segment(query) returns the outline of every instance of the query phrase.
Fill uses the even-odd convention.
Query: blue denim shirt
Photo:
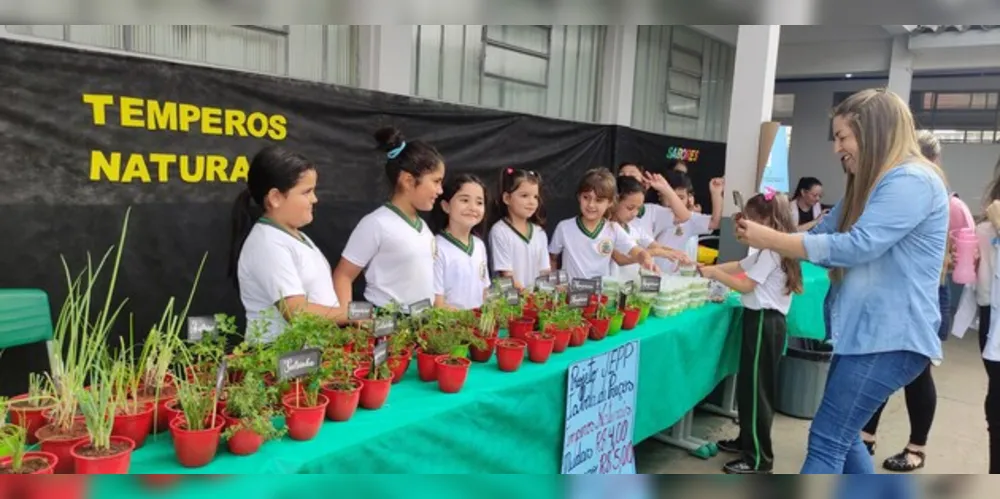
[[[874,188],[859,219],[847,233],[837,233],[836,229],[841,203],[837,204],[825,218],[804,236],[803,242],[809,261],[827,267],[841,267],[846,269],[829,312],[835,354],[847,355],[868,354],[895,351],[913,351],[936,361],[942,358],[941,343],[937,333],[941,321],[938,291],[945,253],[949,216],[949,202],[944,183],[930,168],[919,164],[905,164],[888,171]]]

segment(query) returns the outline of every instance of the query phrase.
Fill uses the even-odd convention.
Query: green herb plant
[[[237,424],[228,427],[223,434],[223,438],[231,438],[240,430],[249,430],[267,441],[281,438],[286,433],[285,429],[278,430],[272,421],[275,416],[272,402],[277,390],[273,387],[268,387],[258,373],[248,373],[239,383],[231,385],[227,388],[227,402],[225,411],[229,417],[239,420]]]
[[[185,419],[186,429],[192,431],[198,431],[207,429],[210,423],[214,424],[214,421],[210,421],[216,409],[212,393],[214,386],[209,387],[206,382],[198,377],[193,377],[189,379],[185,377],[176,377],[177,398],[182,412]]]
[[[14,425],[7,425],[5,426],[0,426],[0,447],[4,448],[10,453],[7,457],[11,460],[8,465],[10,473],[19,474],[25,473],[24,460],[27,449],[26,444],[26,429],[20,426]],[[0,401],[0,416],[4,416],[3,410],[4,402]]]

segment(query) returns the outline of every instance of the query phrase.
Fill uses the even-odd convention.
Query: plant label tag
[[[520,298],[519,294],[516,289],[511,288],[505,291],[505,298],[508,305],[516,305],[520,302]]]
[[[640,292],[647,293],[658,293],[660,289],[662,278],[659,276],[644,275],[640,277]]]
[[[587,292],[591,294],[596,294],[598,290],[598,285],[596,281],[591,279],[573,279],[570,283],[570,292]]]
[[[591,293],[584,291],[577,291],[575,292],[570,292],[568,296],[568,306],[575,308],[585,308],[589,303]]]
[[[189,317],[187,321],[187,338],[188,342],[195,343],[201,341],[206,333],[214,333],[217,324],[214,317],[204,316],[199,317]]]
[[[353,321],[368,320],[372,319],[374,315],[374,307],[371,303],[363,301],[351,301],[348,306],[348,319]]]
[[[620,292],[617,301],[619,311],[623,311],[626,310],[628,301],[628,295],[624,292]]]
[[[381,342],[374,347],[373,352],[373,366],[377,367],[382,365],[387,361],[388,353],[388,342]]]
[[[297,378],[308,374],[319,368],[321,356],[321,351],[318,349],[305,349],[281,355],[278,360],[277,372],[279,381]]]
[[[499,296],[498,292],[492,288],[488,288],[486,292],[485,299],[485,301],[489,302],[497,299]]]
[[[432,304],[430,299],[425,299],[415,302],[409,305],[409,314],[414,317],[418,317],[427,309],[431,308]]]
[[[374,320],[373,335],[376,338],[381,338],[395,333],[396,329],[396,322],[394,318],[390,317],[379,317]]]
[[[541,276],[536,279],[535,287],[538,291],[546,293],[552,293],[555,289],[555,285],[551,281],[548,276]]]
[[[559,270],[557,273],[557,283],[561,285],[567,285],[570,283],[570,279],[566,270]]]
[[[506,292],[514,287],[513,277],[498,277],[494,279],[494,287],[497,291],[502,292]]]
[[[625,283],[621,286],[621,292],[627,295],[634,293],[635,289],[635,281],[630,280]]]

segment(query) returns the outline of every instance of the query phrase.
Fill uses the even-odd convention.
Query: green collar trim
[[[465,253],[470,256],[473,254],[474,248],[474,238],[470,233],[468,245],[464,244],[456,238],[446,230],[442,230],[440,234],[445,239],[461,250]]]
[[[533,224],[529,221],[527,224],[527,234],[521,233],[518,229],[514,227],[512,223],[505,218],[501,220],[527,244],[529,244],[533,236]]]
[[[596,239],[603,229],[605,225],[605,220],[601,219],[599,223],[593,231],[589,231],[585,226],[581,217],[577,216],[576,219],[576,223],[580,231],[585,235],[591,239]]]
[[[306,239],[304,235],[297,236],[288,231],[285,227],[283,227],[272,220],[266,217],[260,217],[257,222],[259,223],[273,227],[287,234],[291,237],[301,242],[307,246],[311,249],[313,248],[308,239]]]
[[[412,219],[404,213],[396,206],[390,202],[388,202],[383,205],[387,208],[392,211],[401,218],[409,225],[417,231],[420,232],[423,226],[423,220],[418,216]]]

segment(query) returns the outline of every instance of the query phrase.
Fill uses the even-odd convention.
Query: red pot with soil
[[[484,363],[489,361],[492,356],[496,346],[497,338],[494,336],[481,339],[487,344],[483,349],[478,348],[474,345],[469,346],[471,361]]]
[[[74,460],[75,473],[92,475],[97,474],[128,474],[132,453],[136,446],[135,442],[130,438],[122,436],[110,436],[110,448],[106,450],[95,450],[90,441],[80,442],[70,450]]]
[[[635,328],[638,322],[640,316],[641,310],[638,308],[627,308],[624,312],[624,316],[622,324],[622,330],[630,330]]]
[[[546,333],[551,334],[555,339],[553,348],[553,352],[558,353],[565,351],[569,344],[572,337],[574,328],[564,329],[559,329],[554,326],[550,325],[546,327]]]
[[[26,434],[27,444],[30,445],[37,443],[35,432],[40,428],[48,423],[43,413],[53,408],[54,404],[51,400],[36,406],[26,401],[28,394],[23,394],[12,398],[9,403],[10,420],[12,424],[25,428]]]
[[[589,322],[588,322],[572,329],[568,346],[571,347],[580,347],[586,342],[591,326]]]
[[[316,405],[308,405],[305,397],[291,394],[286,396],[281,400],[285,410],[287,433],[293,440],[304,441],[311,440],[317,435],[324,420],[329,399],[321,394],[317,394]]]
[[[390,357],[387,361],[390,368],[393,374],[393,384],[400,382],[408,369],[412,358],[412,350],[405,350],[403,354]]]
[[[189,430],[185,418],[180,416],[171,421],[169,426],[171,433],[176,458],[183,467],[195,468],[204,466],[211,462],[216,455],[225,421],[221,415],[216,415],[215,420],[203,430]]]
[[[383,406],[389,394],[392,383],[391,375],[389,379],[372,380],[367,378],[370,370],[366,368],[362,368],[355,371],[354,375],[362,384],[359,402],[360,407],[371,410],[377,410]]]
[[[37,440],[41,443],[41,451],[55,455],[57,459],[54,472],[60,474],[70,474],[75,472],[74,458],[70,450],[81,442],[90,441],[84,421],[74,421],[71,428],[67,431],[60,430],[51,424],[47,424],[36,431]]]
[[[362,387],[362,382],[356,379],[352,379],[344,383],[328,383],[321,386],[320,393],[326,397],[329,401],[326,410],[326,418],[332,421],[339,422],[348,421],[354,414],[359,404]]]
[[[589,336],[591,340],[599,341],[604,339],[607,335],[610,324],[610,318],[601,319],[593,318],[588,320],[591,326]]]
[[[161,415],[157,415],[157,418],[164,417],[167,419],[169,429],[169,423],[179,416],[183,414],[180,408],[180,401],[176,399],[173,399],[164,404],[163,408],[159,411]]]
[[[528,344],[524,340],[513,338],[499,339],[496,344],[497,364],[500,370],[506,372],[513,372],[518,370],[523,360],[525,350]]]
[[[536,320],[532,318],[521,317],[521,318],[508,320],[508,336],[511,338],[526,340],[528,335],[534,328]]]
[[[153,421],[154,404],[148,402],[143,404],[139,404],[137,412],[131,413],[120,413],[115,416],[112,429],[112,435],[126,437],[133,441],[136,448],[141,448],[152,429]]]
[[[545,363],[549,358],[554,348],[555,338],[552,334],[545,333],[534,332],[528,335],[527,345],[529,360],[535,363]]]
[[[264,442],[263,438],[252,430],[245,428],[241,428],[232,435],[227,441],[227,446],[230,452],[236,455],[241,456],[251,455],[257,452]],[[225,429],[240,424],[240,419],[234,417],[223,411],[222,416],[225,421]]]
[[[445,393],[456,393],[460,391],[466,379],[471,362],[469,359],[450,356],[452,355],[441,355],[436,358],[439,390]]]
[[[59,458],[54,454],[47,452],[35,451],[33,452],[26,452],[23,457],[21,468],[19,474],[53,474]],[[12,461],[10,457],[0,458],[0,475],[9,474],[14,473],[11,469]],[[0,479],[0,481],[5,481],[10,482],[8,479]],[[0,483],[0,492],[4,486]],[[0,494],[0,496],[9,497],[9,495]]]
[[[428,382],[436,380],[436,368],[437,366],[435,360],[438,355],[425,353],[422,349],[417,349],[418,376],[421,381]]]
[[[155,388],[149,388],[141,387],[137,399],[140,404],[148,402],[155,403],[153,432],[156,433],[167,430],[172,419],[171,415],[166,410],[166,405],[176,399],[176,388],[173,386],[171,377],[170,384],[161,387],[158,396]]]

